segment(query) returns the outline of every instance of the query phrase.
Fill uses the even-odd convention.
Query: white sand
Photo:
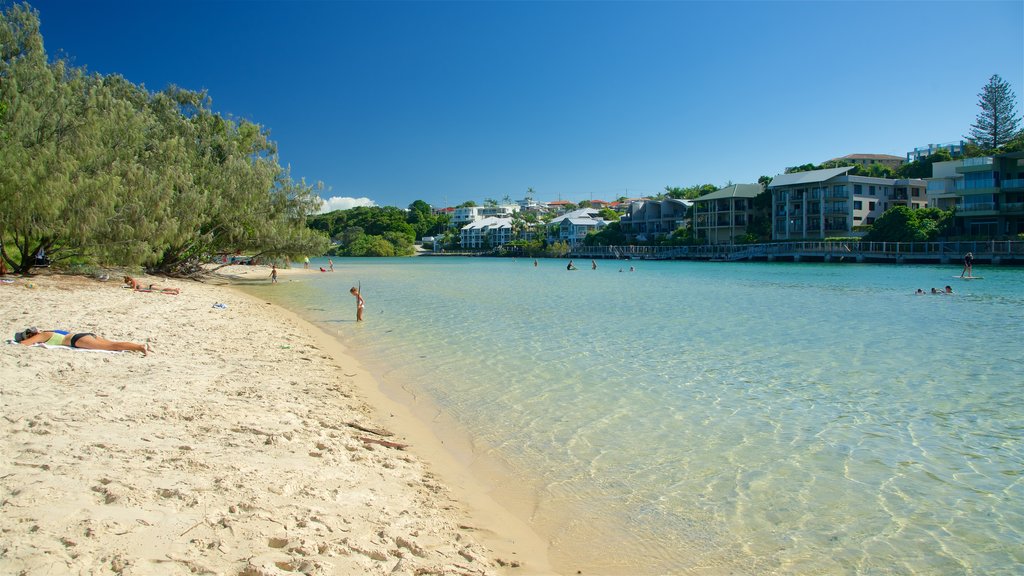
[[[218,574],[250,576],[280,574],[549,574],[544,544],[460,476],[425,427],[419,427],[400,406],[389,405],[365,370],[332,339],[285,311],[223,286],[142,277],[143,282],[182,289],[180,296],[124,290],[118,278],[105,282],[81,277],[41,276],[0,285],[0,336],[5,341],[27,326],[96,333],[109,339],[151,343],[155,350],[146,357],[130,352],[111,354],[0,344],[0,574]],[[350,425],[402,433],[385,437]],[[372,441],[409,445],[404,451]]]

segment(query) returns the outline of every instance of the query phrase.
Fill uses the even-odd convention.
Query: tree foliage
[[[394,207],[363,206],[308,217],[309,227],[327,234],[337,245],[330,253],[341,256],[396,256],[411,255],[414,251],[413,241],[432,231],[442,234],[450,218],[446,215],[434,215],[430,206],[420,199],[410,204],[408,211]]]
[[[936,208],[928,208],[913,210],[906,206],[896,206],[888,210],[874,222],[868,234],[864,237],[864,241],[889,242],[917,242],[932,241],[948,231],[952,225],[953,211],[946,211]]]
[[[69,259],[102,265],[143,266],[157,273],[187,273],[203,259],[218,252],[239,251],[272,257],[324,252],[328,239],[304,226],[306,215],[320,207],[316,188],[292,180],[277,161],[276,148],[262,127],[247,121],[235,122],[213,112],[207,95],[171,87],[155,94],[116,75],[89,74],[60,60],[49,61],[43,47],[38,14],[26,4],[17,4],[0,13],[0,110],[4,129],[0,142],[0,256],[18,273],[30,270],[34,255],[42,249],[53,260]]]
[[[983,149],[994,151],[1013,140],[1020,135],[1019,125],[1020,121],[1016,111],[1016,99],[1009,84],[997,74],[992,76],[979,94],[979,100],[978,104],[981,109],[966,138]]]

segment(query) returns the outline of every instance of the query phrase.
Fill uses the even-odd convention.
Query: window
[[[862,208],[862,201],[858,200],[855,200],[854,203],[854,209],[857,210],[861,210]]]
[[[870,184],[868,194],[872,196],[874,196],[876,195],[875,186]]]
[[[876,202],[872,201],[870,202],[869,203],[869,211],[874,211],[876,208]]]
[[[854,194],[862,194],[862,185],[858,184],[854,184]]]

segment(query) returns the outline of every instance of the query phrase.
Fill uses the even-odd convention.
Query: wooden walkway
[[[583,259],[693,260],[710,261],[791,261],[923,263],[947,264],[961,261],[964,254],[971,251],[976,262],[999,265],[1024,265],[1024,241],[976,241],[928,242],[914,243],[805,241],[742,245],[714,245],[667,247],[634,246],[578,247],[570,252],[569,257]]]

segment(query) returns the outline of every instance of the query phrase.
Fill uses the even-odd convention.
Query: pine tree
[[[966,138],[983,149],[990,150],[995,150],[1018,135],[1019,119],[1016,114],[1016,101],[1009,84],[996,74],[992,76],[979,95],[979,106],[981,110],[977,117],[976,121],[971,127],[971,132]]]

